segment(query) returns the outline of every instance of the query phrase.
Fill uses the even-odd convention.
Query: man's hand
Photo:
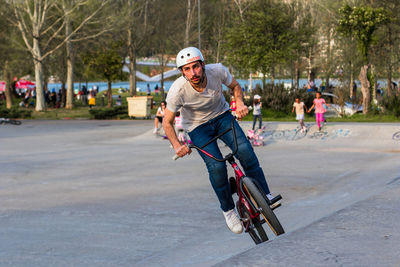
[[[174,148],[176,155],[178,155],[180,157],[184,157],[186,155],[191,153],[191,149],[186,145],[181,145]]]
[[[236,103],[237,105],[235,113],[239,120],[240,119],[241,119],[247,115],[249,111],[248,112],[248,107],[245,105],[243,104],[245,103],[241,102],[242,101]]]

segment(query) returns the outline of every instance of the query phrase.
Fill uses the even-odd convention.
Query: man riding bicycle
[[[185,144],[179,142],[173,125],[176,112],[180,110],[183,126],[188,132],[192,142],[198,146],[202,146],[214,137],[230,128],[233,117],[229,111],[229,106],[223,95],[222,84],[226,85],[233,93],[236,103],[236,116],[240,119],[247,115],[248,109],[243,100],[242,89],[238,83],[231,75],[228,69],[221,64],[209,64],[205,65],[202,53],[196,47],[189,47],[180,51],[176,58],[176,63],[182,74],[172,85],[167,96],[167,106],[165,110],[163,124],[164,130],[179,158],[191,153],[191,149]],[[200,154],[207,167],[211,184],[219,200],[227,225],[231,231],[238,234],[243,231],[243,226],[234,209],[234,204],[228,179],[226,163],[216,161],[201,153]],[[246,175],[255,179],[266,194],[271,204],[277,202],[271,194],[262,169],[250,143],[238,123],[234,121],[238,145],[238,151],[235,156],[241,163]],[[222,157],[216,141],[203,148],[209,153],[217,157]],[[233,150],[234,146],[233,135],[231,131],[221,137],[222,141]]]

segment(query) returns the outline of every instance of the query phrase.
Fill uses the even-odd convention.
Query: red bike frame
[[[239,213],[242,219],[244,219],[242,215],[244,214],[242,207],[244,206],[247,210],[252,220],[255,219],[259,220],[260,213],[256,207],[249,201],[248,195],[242,185],[242,180],[245,176],[239,166],[235,161],[234,156],[236,154],[238,146],[237,144],[235,128],[234,127],[234,120],[232,120],[231,128],[225,131],[219,135],[211,139],[211,140],[201,147],[194,145],[193,143],[189,144],[189,148],[195,148],[209,157],[213,159],[221,162],[228,161],[232,167],[234,171],[235,175],[236,186],[236,190],[239,200],[239,204],[237,207]],[[205,147],[216,140],[220,137],[230,131],[234,132],[233,133],[234,138],[235,150],[231,153],[230,153],[222,159],[217,158],[203,149]],[[250,225],[248,222],[244,221],[246,230],[246,233]]]

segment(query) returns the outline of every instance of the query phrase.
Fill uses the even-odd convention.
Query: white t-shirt
[[[232,77],[228,69],[221,64],[205,64],[205,71],[207,78],[207,85],[203,92],[197,92],[183,76],[179,78],[174,82],[169,90],[166,101],[168,109],[173,112],[177,112],[181,108],[182,125],[184,129],[191,131],[198,126],[208,121],[229,110],[229,106],[224,97],[222,89],[222,84],[229,86],[232,82]]]
[[[254,104],[253,107],[253,115],[261,115],[261,103],[256,103],[258,104]]]
[[[158,107],[156,114],[161,114],[162,117],[164,117],[164,110],[160,107]]]

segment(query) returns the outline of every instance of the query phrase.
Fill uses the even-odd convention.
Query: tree
[[[7,3],[3,1],[0,4],[0,63],[1,61],[0,68],[1,73],[0,76],[5,80],[6,84],[5,83],[6,108],[10,109],[13,104],[13,95],[16,95],[15,91],[13,91],[13,83],[12,78],[32,73],[32,67],[28,64],[26,64],[26,59],[29,55],[24,47],[19,45],[20,41],[20,37],[16,29],[12,27],[8,27],[8,23],[7,19],[12,11]]]
[[[44,94],[43,90],[45,81],[43,75],[43,61],[50,55],[59,49],[81,30],[83,26],[91,20],[97,13],[109,0],[96,0],[97,7],[93,12],[89,14],[73,29],[60,39],[61,32],[68,20],[63,20],[83,6],[91,2],[84,0],[66,0],[62,2],[71,4],[71,7],[67,9],[64,8],[64,14],[60,11],[59,1],[53,0],[11,0],[10,4],[13,10],[14,17],[9,20],[13,24],[18,28],[22,37],[23,41],[33,60],[35,70],[36,90],[36,111],[42,111],[45,109]],[[68,90],[73,90],[72,85]]]
[[[136,60],[142,48],[146,46],[150,41],[151,37],[154,33],[155,29],[153,21],[154,19],[154,14],[157,5],[154,1],[146,0],[123,0],[118,10],[125,10],[122,13],[117,15],[121,17],[120,25],[118,25],[121,30],[120,34],[120,38],[124,40],[128,60],[129,80],[129,88],[130,96],[136,95],[136,72],[137,68],[136,64]]]
[[[228,59],[231,64],[240,70],[260,71],[265,74],[268,73],[271,77],[271,83],[274,84],[276,67],[289,59],[292,50],[294,35],[293,27],[294,19],[289,12],[287,5],[279,2],[267,1],[258,0],[252,3],[248,9],[243,14],[244,20],[237,19],[232,27],[227,32],[226,50]]]
[[[341,33],[347,36],[352,36],[356,39],[358,46],[358,50],[362,58],[363,62],[360,73],[359,78],[362,86],[361,89],[363,96],[363,113],[366,114],[369,112],[371,97],[371,82],[368,78],[368,71],[370,64],[370,60],[369,56],[370,52],[370,48],[374,41],[373,37],[376,30],[382,25],[389,23],[390,19],[386,11],[382,8],[373,8],[369,6],[351,7],[348,5],[344,5],[339,11],[341,17],[339,21],[338,30]]]
[[[106,44],[100,47],[96,50],[91,52],[86,55],[84,60],[89,67],[103,78],[107,80],[108,88],[107,94],[108,100],[108,107],[112,107],[112,82],[122,78],[122,70],[124,61],[121,55],[120,50],[121,44],[115,42],[110,44]]]

